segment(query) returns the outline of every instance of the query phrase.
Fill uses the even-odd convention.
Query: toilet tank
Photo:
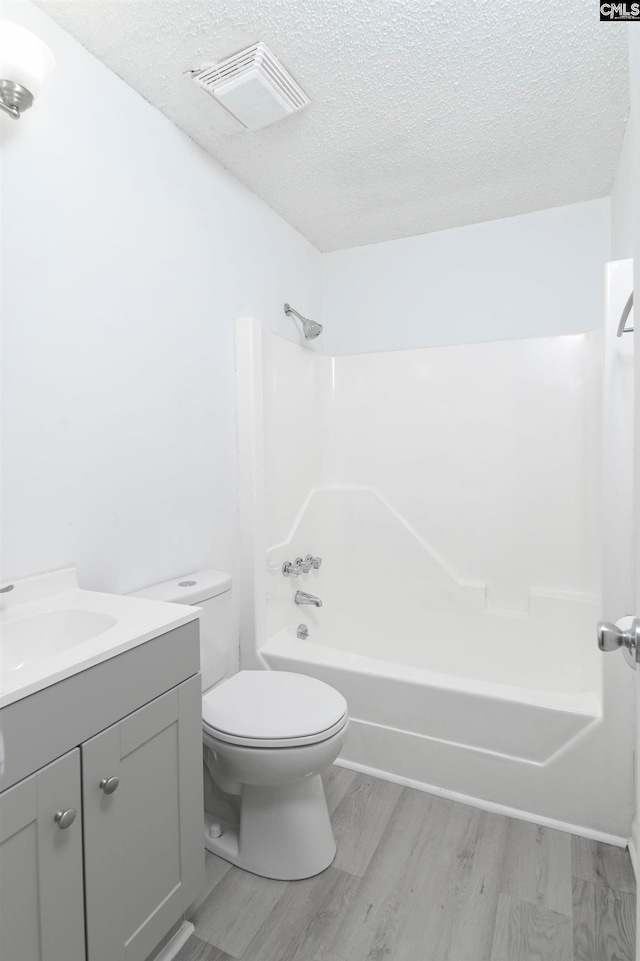
[[[200,622],[200,655],[203,692],[210,688],[227,674],[231,651],[231,575],[215,570],[203,570],[161,583],[133,593],[129,596],[201,607]]]

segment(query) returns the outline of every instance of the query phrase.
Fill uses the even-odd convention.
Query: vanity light
[[[0,109],[8,114],[14,119],[19,119],[23,111],[31,107],[45,77],[52,71],[55,64],[55,58],[48,46],[35,35],[20,25],[8,20],[0,20]]]

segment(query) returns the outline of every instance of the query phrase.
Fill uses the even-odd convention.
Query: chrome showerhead
[[[317,338],[322,333],[323,327],[321,324],[306,319],[303,323],[303,329],[305,338],[311,340]]]
[[[323,329],[323,325],[304,317],[294,309],[286,302],[284,305],[284,311],[287,316],[294,315],[300,320],[305,338],[311,340],[317,338],[321,333]]]

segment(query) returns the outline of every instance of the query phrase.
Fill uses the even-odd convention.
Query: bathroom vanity
[[[197,609],[80,591],[76,588],[18,604],[3,613],[0,630],[6,629],[7,643],[0,635],[0,726],[4,743],[4,769],[0,778],[0,961],[144,961],[176,923],[197,895],[204,881],[201,703]],[[60,612],[85,611],[64,634],[68,639],[80,624],[100,623],[84,616],[93,603],[114,622],[98,636],[82,637],[71,649],[49,650],[22,665],[12,659],[11,639],[31,617],[41,639],[48,631],[40,616]],[[24,682],[9,678],[5,663],[26,667]],[[25,634],[25,652],[37,649]]]

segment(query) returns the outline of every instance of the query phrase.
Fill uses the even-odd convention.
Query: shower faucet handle
[[[303,573],[309,573],[312,568],[316,570],[320,568],[323,558],[309,554],[305,558],[297,557],[294,562],[287,561],[283,563],[281,570],[284,576],[298,576]]]

